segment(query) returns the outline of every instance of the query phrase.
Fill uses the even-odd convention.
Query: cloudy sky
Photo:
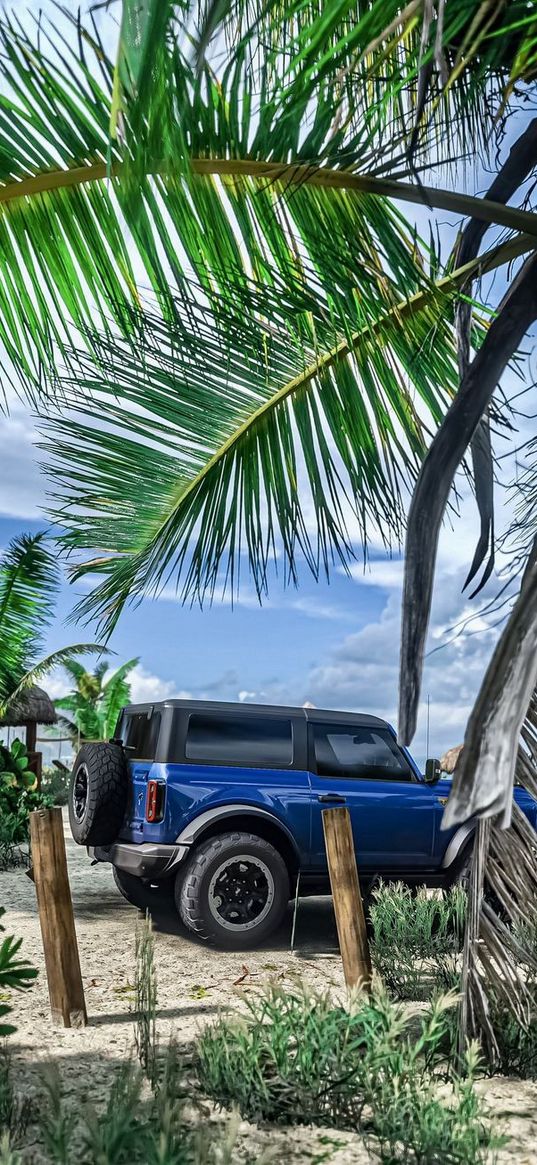
[[[216,602],[205,610],[182,608],[168,592],[158,601],[146,602],[124,614],[110,644],[117,662],[135,655],[141,658],[134,675],[133,696],[136,701],[184,694],[219,699],[302,704],[307,700],[320,707],[370,711],[396,722],[396,714],[402,562],[400,556],[389,559],[373,544],[368,568],[356,564],[349,577],[337,570],[329,581],[316,584],[305,570],[298,590],[283,590],[276,584],[262,609],[246,585],[236,607]],[[437,755],[462,739],[466,721],[497,635],[497,616],[479,617],[480,608],[500,589],[497,576],[473,604],[466,601],[460,592],[476,542],[476,512],[467,490],[459,517],[453,517],[442,533],[421,714],[413,751],[421,762],[426,756],[427,697],[430,703],[430,755]],[[0,415],[0,548],[16,533],[43,529],[44,480],[40,477],[35,442],[35,422],[26,406],[11,398],[9,415]],[[88,639],[88,631],[65,623],[81,593],[63,583],[56,622],[46,646],[51,650],[78,638]],[[497,490],[498,528],[507,526],[511,509],[504,487],[514,476],[514,460],[503,461]],[[454,224],[443,214],[439,223],[446,256],[454,235]],[[52,696],[65,691],[65,677],[56,673],[47,685]],[[476,615],[465,634],[453,638],[452,627],[471,614]],[[473,190],[487,188],[486,174],[468,183]],[[492,294],[496,303],[501,287],[497,278]],[[429,216],[425,212],[418,217],[421,229]],[[526,400],[526,412],[535,411]],[[528,435],[522,428],[519,440]]]

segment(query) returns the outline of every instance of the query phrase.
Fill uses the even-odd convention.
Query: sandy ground
[[[30,992],[13,996],[14,1018],[18,1031],[10,1040],[21,1085],[39,1088],[39,1077],[48,1060],[58,1062],[67,1097],[74,1105],[89,1099],[97,1105],[107,1092],[112,1074],[132,1049],[132,986],[134,979],[134,934],[138,913],[117,894],[109,866],[91,866],[84,849],[75,845],[66,830],[69,870],[89,1024],[84,1030],[70,1030],[51,1026],[45,975],[42,971]],[[313,987],[342,989],[343,981],[330,899],[304,899],[299,904],[294,954],[290,953],[291,910],[277,935],[263,948],[246,954],[215,951],[200,944],[184,930],[171,908],[154,916],[158,986],[158,1030],[163,1042],[172,1030],[181,1043],[189,1043],[204,1024],[222,1010],[238,1004],[237,991],[252,991],[264,980],[277,975],[284,984],[299,974]],[[240,1141],[256,1154],[269,1149],[278,1160],[283,1150],[289,1163],[330,1161],[332,1165],[364,1165],[372,1159],[357,1136],[329,1130],[253,1128],[242,1122],[239,1128]],[[500,1160],[518,1165],[534,1165],[537,1158],[537,1083],[498,1078],[479,1083],[502,1131],[512,1137]],[[0,905],[6,906],[7,931],[23,938],[23,952],[38,968],[44,966],[33,884],[22,869],[0,874]],[[43,1159],[29,1127],[24,1162],[37,1163]]]

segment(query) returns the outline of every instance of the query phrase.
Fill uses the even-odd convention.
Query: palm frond
[[[33,39],[9,16],[0,19],[0,307],[0,340],[15,371],[38,391],[43,371],[55,389],[58,356],[69,359],[73,329],[89,340],[95,327],[133,339],[133,312],[149,283],[164,318],[179,326],[175,288],[190,311],[192,278],[215,307],[222,297],[241,311],[240,289],[252,277],[273,287],[276,280],[290,293],[313,270],[344,330],[349,298],[370,296],[372,267],[395,270],[400,287],[416,288],[410,233],[384,199],[395,197],[472,214],[537,237],[536,215],[397,179],[408,173],[407,140],[391,130],[384,114],[366,115],[375,94],[366,85],[354,116],[333,127],[341,104],[332,82],[318,78],[308,99],[286,108],[287,49],[274,61],[269,53],[254,71],[246,42],[218,73],[208,61],[200,69],[192,59],[192,6],[175,5],[176,18],[159,48],[159,68],[148,67],[154,83],[144,124],[140,81],[123,92],[123,132],[110,143],[114,69],[94,31],[76,24],[78,50],[44,21]],[[367,8],[378,18],[383,5],[357,5],[349,8],[349,21],[368,21]],[[152,116],[162,91],[167,115]],[[387,90],[386,78],[377,77],[375,84]]]
[[[102,573],[106,579],[80,606],[84,615],[95,609],[109,632],[127,598],[156,592],[172,578],[184,599],[211,595],[222,586],[235,591],[243,552],[259,595],[266,591],[268,566],[281,547],[284,580],[295,582],[301,560],[317,575],[353,555],[348,525],[351,518],[365,542],[369,528],[399,539],[402,528],[402,493],[414,480],[430,429],[436,427],[456,384],[455,348],[451,324],[453,284],[451,276],[440,289],[431,286],[383,313],[377,299],[375,317],[364,302],[349,299],[348,331],[340,337],[329,305],[303,288],[301,310],[280,291],[243,289],[244,323],[220,301],[218,313],[201,306],[174,332],[157,317],[144,317],[143,345],[135,356],[127,345],[101,343],[99,370],[86,360],[75,384],[62,385],[72,411],[49,422],[49,473],[63,487],[56,495],[55,519],[67,529],[62,541],[69,550],[97,552],[91,562],[74,568],[75,574]],[[98,430],[93,421],[96,400],[103,421]],[[382,299],[394,294],[383,275]]]
[[[66,661],[76,656],[92,653],[101,653],[103,649],[101,645],[93,643],[81,643],[59,649],[33,664],[31,668],[22,676],[14,689],[9,694],[8,700],[4,697],[0,703],[0,713],[1,715],[9,703],[13,703],[24,690],[35,685],[55,668],[64,665]]]
[[[29,661],[38,653],[47,629],[52,619],[59,582],[59,573],[56,559],[47,544],[43,532],[33,536],[22,535],[12,540],[0,561],[0,700],[5,701],[25,671]]]
[[[535,1022],[534,988],[537,972],[534,938],[535,932],[535,901],[537,894],[537,870],[535,860],[537,833],[517,803],[512,801],[512,790],[509,788],[509,810],[513,815],[509,827],[505,829],[505,815],[478,819],[474,843],[467,928],[464,949],[459,1047],[462,1054],[467,1038],[480,1038],[492,1064],[498,1062],[498,1047],[494,1022],[494,1002],[511,1011],[524,1029]],[[537,795],[537,692],[534,690],[525,713],[519,738],[509,729],[517,782],[535,799]],[[471,763],[474,770],[476,762],[474,740]],[[464,749],[459,760],[464,761]],[[523,695],[517,706],[522,706]]]
[[[128,674],[139,664],[139,658],[133,658],[122,665],[110,676],[105,685],[99,711],[102,723],[102,735],[104,739],[109,739],[115,730],[119,715],[123,707],[130,702],[130,686],[127,680]]]
[[[287,63],[279,97],[290,118],[325,87],[333,93],[335,129],[359,121],[375,125],[387,140],[405,143],[433,164],[465,152],[467,140],[483,155],[490,148],[499,125],[498,112],[505,111],[516,84],[534,80],[537,75],[537,16],[523,0],[486,0],[477,7],[461,0],[425,5],[421,1],[370,3],[365,0],[327,4],[320,0],[283,0],[265,4],[244,0],[220,0],[191,6],[199,11],[199,56],[204,57],[216,53],[222,29],[227,33],[229,52],[250,50],[250,68],[265,69],[267,57],[277,72],[277,62],[283,55]]]

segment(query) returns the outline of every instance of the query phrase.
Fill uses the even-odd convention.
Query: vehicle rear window
[[[290,721],[249,715],[242,717],[220,716],[209,714],[192,714],[189,719],[185,748],[185,755],[188,760],[226,765],[284,768],[289,767],[293,760],[292,727]]]
[[[160,728],[161,718],[161,712],[147,712],[123,713],[118,728],[118,736],[129,753],[130,759],[154,760]]]
[[[316,771],[318,775],[330,777],[370,777],[381,779],[410,780],[412,776],[407,760],[389,731],[375,727],[360,727],[325,724],[313,724],[312,729]]]

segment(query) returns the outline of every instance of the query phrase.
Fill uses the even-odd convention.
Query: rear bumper
[[[106,847],[88,847],[88,855],[98,862],[107,862],[136,877],[147,879],[159,879],[171,877],[188,855],[190,847],[183,845],[173,845],[145,843],[139,844],[118,842]]]

